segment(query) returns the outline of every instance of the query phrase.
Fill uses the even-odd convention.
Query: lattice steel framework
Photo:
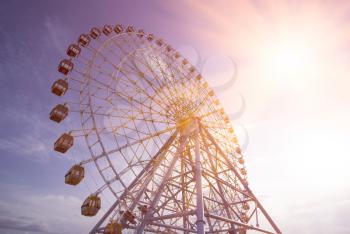
[[[111,26],[107,25],[100,28],[95,27],[87,34],[81,34],[77,44],[71,45],[67,51],[69,58],[60,63],[59,70],[64,76],[60,81],[61,87],[56,80],[52,90],[55,94],[66,97],[64,105],[69,111],[55,107],[51,114],[50,118],[57,122],[62,121],[68,114],[75,113],[80,115],[81,125],[67,134],[73,137],[84,137],[91,156],[76,164],[82,172],[87,164],[94,164],[104,183],[90,196],[100,199],[99,195],[109,190],[115,200],[90,233],[119,233],[123,232],[148,233],[243,233],[251,232],[281,233],[248,186],[247,175],[237,138],[228,118],[214,92],[194,67],[174,49],[163,41],[130,26],[125,29],[122,25]],[[56,151],[65,152],[72,146],[73,140],[61,137],[55,144]],[[72,169],[66,176],[66,183],[75,185],[85,177]],[[89,200],[85,207],[92,207],[97,212],[100,207]]]

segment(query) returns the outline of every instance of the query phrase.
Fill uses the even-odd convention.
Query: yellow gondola
[[[113,27],[109,25],[105,25],[103,28],[102,32],[107,36],[111,34],[113,30],[112,28]]]
[[[142,38],[145,34],[144,30],[140,29],[139,31],[138,29],[137,36],[140,38]]]
[[[50,113],[50,120],[54,121],[58,123],[65,119],[68,114],[69,110],[67,106],[65,105],[59,104],[55,106]]]
[[[244,168],[240,168],[240,171],[242,175],[246,175],[247,173],[246,169]]]
[[[245,203],[242,203],[242,209],[245,210],[249,210],[250,208],[249,204],[247,202],[243,202]]]
[[[127,210],[123,213],[123,218],[127,221],[133,224],[136,224],[135,216],[131,211]]]
[[[120,24],[119,24],[115,26],[114,30],[116,34],[118,34],[122,33],[124,29],[122,28],[124,27]]]
[[[65,133],[61,135],[54,144],[54,150],[60,152],[60,153],[64,153],[70,148],[73,146],[74,140],[73,136],[67,133]]]
[[[104,230],[103,234],[122,234],[122,224],[119,223],[115,221],[111,221],[111,222],[107,224]]]
[[[51,92],[58,96],[61,96],[65,94],[68,89],[68,82],[66,80],[60,79],[58,80],[56,80],[53,84],[51,88]]]
[[[71,44],[68,48],[66,52],[67,55],[73,58],[73,57],[77,57],[80,53],[81,52],[81,48],[77,45],[75,44]]]
[[[86,199],[81,207],[81,214],[85,216],[95,216],[98,212],[101,207],[101,199],[96,195],[91,195],[87,198]]]
[[[154,35],[153,34],[149,34],[147,37],[148,42],[149,41],[152,41],[154,39]]]
[[[84,177],[85,172],[83,167],[79,165],[75,165],[66,173],[65,178],[65,183],[71,185],[75,185],[79,184]]]
[[[158,46],[162,46],[164,43],[162,39],[158,39],[157,41],[156,39],[156,43]]]
[[[136,29],[132,26],[128,26],[126,29],[126,32],[129,33],[133,33],[135,30]]]
[[[235,151],[237,154],[241,154],[241,148],[240,147],[236,147],[235,150]]]
[[[74,64],[69,60],[68,59],[64,59],[59,63],[58,70],[59,72],[65,75],[66,75],[74,68]]]
[[[247,223],[248,221],[248,217],[246,213],[242,213],[240,219],[241,217],[241,221],[244,223]]]
[[[78,39],[78,44],[84,47],[88,46],[88,45],[90,42],[90,38],[89,36],[85,34],[81,34]]]
[[[101,32],[98,28],[94,27],[90,30],[90,35],[93,39],[97,39],[101,34]]]

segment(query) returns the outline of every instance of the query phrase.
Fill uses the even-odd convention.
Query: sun
[[[291,43],[286,43],[281,45],[277,45],[273,50],[269,58],[272,66],[273,65],[279,74],[282,72],[286,74],[296,74],[304,71],[305,70],[310,56],[309,52],[307,48],[304,44],[298,44],[294,42],[289,42]]]
[[[289,38],[279,41],[274,41],[266,48],[264,66],[269,76],[275,78],[298,78],[305,76],[311,68],[313,59],[312,46],[307,40]]]

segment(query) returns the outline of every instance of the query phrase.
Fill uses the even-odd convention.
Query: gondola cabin
[[[224,109],[222,107],[219,111],[221,115],[224,115],[225,113]]]
[[[72,58],[76,57],[80,54],[81,50],[81,49],[78,45],[74,44],[71,44],[68,48],[66,52],[68,56],[72,57]]]
[[[60,61],[58,68],[58,71],[63,74],[66,75],[73,69],[74,65],[70,60],[66,59],[62,60],[61,59],[61,63]]]
[[[135,216],[131,211],[127,210],[123,213],[123,217],[124,219],[132,224],[136,224]]]
[[[81,34],[78,39],[78,44],[84,47],[88,46],[89,42],[90,44],[90,40],[91,40],[89,36],[85,34]]]
[[[236,147],[235,150],[235,151],[237,154],[241,154],[241,148],[240,147]]]
[[[176,51],[175,56],[176,59],[180,57],[180,53],[178,51],[177,53]]]
[[[147,205],[142,205],[138,206],[138,208],[143,215],[145,215],[147,213],[148,209]]]
[[[148,42],[149,41],[153,41],[154,37],[154,35],[153,34],[149,34],[147,37]]]
[[[157,41],[156,39],[156,44],[161,47],[164,43],[162,39],[158,39]]]
[[[240,219],[241,217],[241,220],[243,223],[247,223],[248,221],[248,216],[244,213],[242,213]]]
[[[60,79],[58,80],[56,80],[53,84],[51,88],[51,92],[58,96],[61,96],[65,94],[68,89],[68,82],[66,80]]]
[[[216,99],[214,102],[214,104],[218,106],[219,104],[220,106],[220,102],[219,99]]]
[[[182,64],[184,65],[188,64],[188,60],[187,59],[183,59]]]
[[[239,164],[243,165],[244,164],[244,160],[243,157],[239,157],[238,160]]]
[[[230,128],[228,129],[229,133],[234,133],[234,132],[233,128]]]
[[[172,51],[172,47],[169,45],[167,45],[166,48],[167,52],[171,52]]]
[[[250,208],[249,204],[247,202],[243,202],[245,203],[242,203],[242,209],[245,210],[249,210]]]
[[[119,223],[115,221],[111,221],[113,222],[108,223],[105,228],[103,234],[122,234],[122,224]]]
[[[229,119],[226,115],[224,118],[224,121],[227,125],[229,123]]]
[[[236,136],[232,138],[232,142],[235,144],[238,144],[238,140]]]
[[[83,203],[83,204],[81,207],[81,214],[85,216],[95,216],[98,212],[101,207],[101,199],[96,195],[90,195]]]
[[[198,81],[202,79],[202,77],[199,73],[196,77],[196,81],[197,79]]]
[[[210,95],[208,96],[212,96],[210,97],[214,96],[214,91],[212,90],[210,90],[208,94]]]
[[[133,33],[135,30],[133,26],[129,26],[126,28],[126,32],[129,33]]]
[[[65,183],[71,185],[76,185],[80,183],[84,177],[85,172],[84,171],[84,167],[83,167],[79,165],[75,165],[66,173],[65,178]]]
[[[242,175],[247,175],[247,172],[245,168],[240,168],[240,171]]]
[[[123,26],[120,24],[119,24],[115,26],[114,30],[116,34],[119,34],[123,32],[124,30]]]
[[[140,29],[141,30],[138,30],[137,36],[140,38],[142,38],[145,34],[144,30]]]
[[[97,39],[101,34],[101,33],[100,29],[99,29],[95,27],[93,27],[90,31],[90,35],[93,39]]]
[[[58,123],[65,119],[69,112],[69,110],[67,106],[65,105],[59,104],[55,106],[50,113],[50,120],[54,121]]]
[[[59,137],[54,144],[54,150],[61,153],[64,153],[68,151],[68,149],[72,147],[74,142],[74,137],[67,133],[65,133]]]
[[[246,229],[243,227],[239,227],[241,228],[237,228],[234,230],[230,230],[229,229],[228,234],[246,234]]]
[[[208,83],[206,81],[204,84],[203,82],[203,87],[206,88],[208,87]]]
[[[105,25],[103,28],[102,33],[103,31],[103,35],[104,34],[107,36],[111,34],[113,30],[112,28],[113,27],[109,25]]]
[[[193,73],[195,71],[195,67],[193,66],[191,66],[189,70],[190,73]]]

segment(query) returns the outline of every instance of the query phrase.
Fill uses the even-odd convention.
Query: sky
[[[287,0],[215,1],[91,1],[45,1],[5,0],[0,2],[0,107],[0,232],[5,234],[40,233],[83,233],[88,231],[99,217],[87,218],[80,215],[80,205],[94,185],[88,184],[74,188],[65,185],[62,180],[73,159],[53,153],[52,146],[60,130],[49,121],[48,113],[58,100],[49,92],[52,82],[58,78],[57,64],[65,54],[66,47],[82,33],[89,31],[91,27],[118,23],[135,26],[159,36],[179,50],[202,72],[204,77],[215,90],[238,132],[239,138],[243,144],[250,186],[283,233],[304,233],[308,234],[337,233],[342,234],[349,233],[350,199],[350,158],[348,154],[350,125],[350,59],[350,1],[303,1]]]

